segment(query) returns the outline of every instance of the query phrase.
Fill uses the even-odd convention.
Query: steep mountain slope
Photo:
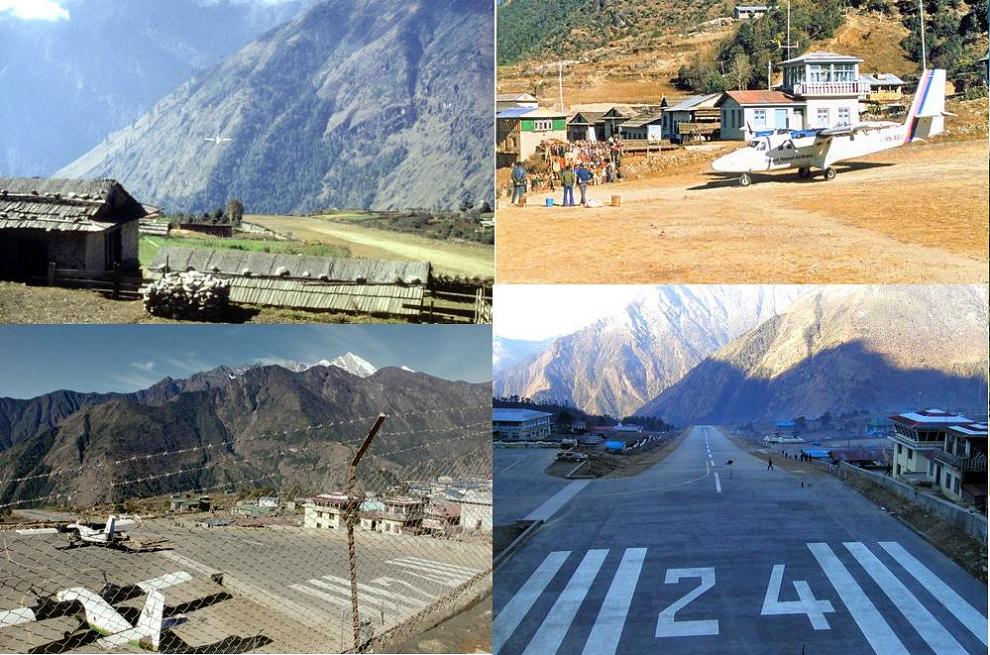
[[[59,172],[66,177],[108,176],[120,180],[135,197],[173,209],[201,211],[225,205],[229,198],[240,198],[251,213],[304,212],[327,207],[376,208],[451,208],[465,199],[478,203],[491,198],[493,16],[490,4],[480,0],[323,0],[307,12],[242,49],[205,74],[183,85],[134,123]],[[202,137],[216,134],[231,141],[213,144]]]
[[[786,308],[804,287],[709,286],[669,286],[653,288],[619,315],[601,320],[573,334],[559,338],[534,360],[496,375],[495,392],[501,396],[518,395],[536,400],[572,405],[592,414],[629,415],[678,380],[702,359],[733,338]]]
[[[489,439],[490,385],[450,381],[389,367],[362,379],[337,367],[316,366],[298,373],[276,365],[246,369],[218,386],[197,383],[162,403],[144,404],[140,394],[122,395],[86,406],[53,427],[0,452],[0,503],[61,494],[79,505],[225,485],[225,489],[256,486],[290,487],[313,493],[343,483],[354,444],[359,442],[379,412],[389,416],[367,459],[366,470],[378,480],[442,474],[485,476],[490,469]]]
[[[692,370],[682,380],[641,408],[638,413],[681,423],[713,423],[779,419],[858,409],[876,412],[935,406],[954,408],[979,408],[985,406],[987,387],[987,294],[982,288],[964,286],[927,286],[919,287],[832,287],[797,301],[787,313],[767,321],[721,348]]]
[[[516,366],[535,357],[548,347],[554,339],[537,340],[535,341],[515,339],[494,336],[492,349],[493,363],[493,370],[496,374]]]
[[[278,3],[231,0],[127,0],[74,0],[65,4],[70,18],[56,22],[18,20],[0,11],[0,85],[5,91],[0,98],[0,122],[5,132],[0,144],[0,172],[15,176],[47,176],[101,142],[111,132],[125,127],[173,89],[277,25],[287,21],[315,0],[284,0]]]

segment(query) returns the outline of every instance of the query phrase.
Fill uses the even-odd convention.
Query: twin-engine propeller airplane
[[[925,70],[920,79],[912,105],[904,124],[887,121],[874,121],[834,127],[802,130],[777,130],[753,132],[748,146],[713,161],[712,168],[715,172],[740,174],[738,181],[741,186],[749,186],[752,182],[752,173],[797,168],[799,177],[810,178],[814,168],[821,170],[826,180],[833,180],[836,174],[833,164],[862,157],[937,135],[944,131],[944,117],[952,114],[945,113],[945,89],[946,71],[942,69]]]
[[[179,571],[127,586],[105,584],[99,594],[82,587],[65,588],[54,595],[40,598],[34,606],[0,611],[0,629],[32,622],[67,616],[78,616],[81,624],[75,631],[66,635],[65,646],[81,646],[88,642],[91,634],[99,647],[106,650],[129,645],[151,651],[159,651],[162,634],[185,622],[187,618],[181,614],[164,617],[165,604],[163,590],[192,580],[187,572]],[[147,593],[147,598],[134,626],[112,603],[121,603],[141,595]]]

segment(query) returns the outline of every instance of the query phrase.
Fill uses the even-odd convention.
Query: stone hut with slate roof
[[[124,271],[138,267],[138,220],[155,212],[130,196],[117,181],[106,179],[91,179],[85,180],[0,177],[0,279],[24,280],[46,276],[50,263],[54,262],[56,268],[98,276],[111,272],[118,266]]]

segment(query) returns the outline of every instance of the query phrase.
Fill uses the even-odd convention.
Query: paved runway
[[[262,635],[268,640],[260,650],[275,652],[337,652],[351,645],[349,578],[344,534],[328,530],[293,528],[182,528],[166,520],[148,520],[132,528],[134,536],[143,540],[168,539],[174,549],[143,553],[125,553],[98,547],[58,550],[66,541],[58,535],[20,536],[10,530],[0,534],[6,566],[0,566],[0,652],[20,652],[56,639],[77,627],[79,621],[71,616],[10,624],[11,611],[35,605],[40,597],[78,586],[98,592],[106,581],[123,586],[181,570],[191,574],[192,580],[165,590],[167,606],[184,606],[189,621],[178,626],[173,632],[193,648],[240,636]],[[358,554],[359,610],[369,632],[377,634],[397,625],[491,566],[491,545],[485,541],[456,541],[358,531],[356,537]],[[202,606],[201,598],[214,598],[215,602]],[[143,596],[128,604],[141,607]]]
[[[987,653],[987,588],[906,527],[836,479],[768,469],[767,463],[742,451],[715,428],[697,426],[668,458],[635,478],[595,480],[579,488],[566,486],[542,504],[546,525],[495,573],[495,655],[651,653],[856,654]],[[500,481],[496,470],[496,508],[516,491],[526,498],[544,481],[528,484],[516,477]],[[534,512],[532,501],[516,510]]]
[[[555,455],[561,451],[557,449],[515,448],[494,448],[493,456],[494,491],[499,500],[494,505],[494,524],[505,525],[525,518],[528,514],[569,484],[568,480],[544,475],[543,471],[553,462]]]

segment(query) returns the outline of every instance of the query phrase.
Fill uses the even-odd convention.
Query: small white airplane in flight
[[[74,587],[60,591],[53,597],[41,598],[35,607],[23,607],[0,612],[0,628],[8,627],[50,618],[75,614],[81,609],[82,627],[100,636],[95,640],[102,649],[111,649],[131,645],[145,650],[158,651],[162,635],[188,619],[182,613],[169,617],[163,617],[165,604],[162,590],[192,580],[188,572],[178,571],[132,585],[138,594],[146,592],[147,598],[136,624],[132,625],[111,603],[130,599],[134,594],[125,593],[123,599],[114,599],[110,593],[95,593],[82,587]],[[128,588],[107,586],[116,596]]]
[[[212,137],[205,137],[204,140],[218,145],[225,142],[230,142],[233,140],[230,138],[220,137],[219,135]]]
[[[836,127],[799,130],[774,130],[754,132],[747,147],[737,150],[715,160],[711,167],[716,172],[741,174],[738,179],[740,186],[749,186],[752,182],[752,173],[798,168],[799,178],[811,177],[813,167],[821,170],[827,181],[837,176],[833,164],[862,157],[937,135],[944,131],[944,117],[950,115],[945,112],[945,89],[946,71],[942,69],[925,70],[920,79],[911,108],[904,124],[887,121],[874,121]]]

